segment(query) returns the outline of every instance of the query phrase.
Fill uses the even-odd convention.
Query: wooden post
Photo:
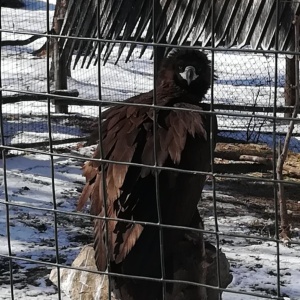
[[[284,92],[285,100],[285,105],[288,106],[294,106],[295,104],[295,89],[296,83],[295,78],[296,70],[296,66],[295,55],[291,58],[290,58],[286,56],[286,63],[285,84]],[[292,111],[284,113],[284,117],[289,117],[289,119],[292,115]]]
[[[60,43],[59,38],[54,38],[53,57],[54,74],[55,90],[67,90],[67,67],[65,57],[65,52],[61,51],[61,47]],[[64,0],[57,0],[56,4],[54,20],[53,25],[54,32],[59,35],[62,25],[65,15],[68,1]],[[58,104],[60,102],[54,100],[55,108],[55,112],[60,113],[68,113],[68,105]]]

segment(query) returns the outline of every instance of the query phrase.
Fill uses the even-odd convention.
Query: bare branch
[[[279,142],[279,149],[278,153],[280,153],[277,163],[276,170],[277,180],[283,180],[283,167],[287,157],[289,145],[297,116],[299,107],[299,63],[298,59],[300,58],[296,54],[295,61],[295,80],[296,84],[295,89],[295,103],[294,108],[292,114],[292,118],[290,122],[289,127],[285,139],[282,150],[280,148],[281,146]],[[278,183],[278,198],[280,206],[281,226],[281,235],[280,233],[282,239],[285,244],[289,243],[289,239],[290,231],[287,212],[286,199],[284,192],[284,186],[282,183]],[[299,36],[299,17],[295,15],[294,25],[295,29],[295,50],[297,53],[298,49],[297,43]]]

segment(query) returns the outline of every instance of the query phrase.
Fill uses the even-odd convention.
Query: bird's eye
[[[184,70],[184,66],[183,65],[179,65],[178,70],[179,68],[179,72],[183,72]]]

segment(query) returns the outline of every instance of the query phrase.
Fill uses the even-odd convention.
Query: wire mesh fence
[[[263,133],[272,133],[272,121],[262,117],[267,116],[272,116],[274,97],[274,55],[233,52],[227,53],[222,52],[215,55],[215,67],[218,78],[215,83],[215,102],[217,111],[233,111],[239,113],[243,112],[249,114],[249,118],[237,117],[226,117],[224,122],[222,117],[219,118],[219,124],[226,137],[231,137],[246,141],[260,142],[265,143],[267,139]],[[120,59],[118,65],[114,65],[114,56],[102,69],[102,99],[106,101],[122,101],[129,97],[151,89],[153,82],[152,61],[148,59],[138,60],[138,53],[132,56],[132,60],[127,63]],[[46,91],[46,78],[38,78],[39,69],[43,74],[43,69],[37,66],[45,63],[45,59],[37,59],[39,64],[31,64],[31,60],[35,61],[33,56],[28,60],[22,58],[27,75],[23,75],[20,69],[13,67],[17,59],[16,52],[10,60],[8,55],[4,49],[2,56],[4,60],[2,70],[6,70],[6,65],[11,69],[3,74],[3,86],[14,91],[37,92],[42,93]],[[26,127],[28,116],[35,114],[45,118],[47,111],[46,99],[44,102],[30,101],[8,103],[3,107],[8,119],[14,123],[16,127]],[[95,80],[97,73],[97,66],[82,70],[79,66],[73,71],[68,83],[69,90],[79,90],[79,97],[85,99],[97,99],[98,88]],[[284,89],[285,77],[285,56],[281,55],[279,59],[277,102],[280,112],[280,107],[285,105]],[[96,117],[95,109],[78,106],[70,106],[70,113]],[[39,141],[38,137],[22,136],[11,140],[12,143],[31,143]],[[78,137],[79,135],[74,127],[64,127],[64,138]],[[39,132],[39,124],[32,124],[33,131]],[[75,123],[74,116],[69,114],[70,124]],[[281,121],[282,125],[282,130],[278,132],[284,134],[285,121]],[[295,127],[294,135],[299,136],[299,130]],[[14,131],[6,133],[11,137],[15,136]],[[32,68],[37,68],[37,73],[28,71]],[[26,85],[23,81],[31,82],[32,86]],[[152,51],[148,51],[148,57],[149,59]],[[58,128],[53,131],[60,133]],[[54,105],[51,109],[54,113]],[[277,115],[283,117],[283,113]],[[15,76],[14,72],[20,75]],[[293,146],[296,151],[297,146]],[[126,80],[122,79],[125,75]],[[21,77],[20,81],[17,76]]]
[[[1,229],[0,234],[0,257],[1,299],[32,299],[38,297],[45,299],[74,299],[83,292],[88,280],[101,287],[108,298],[115,299],[107,290],[112,287],[111,279],[128,275],[97,271],[96,266],[87,269],[92,274],[97,274],[96,278],[90,277],[76,281],[71,286],[69,269],[86,270],[85,259],[82,264],[72,265],[83,246],[93,242],[93,229],[89,211],[77,212],[76,205],[84,184],[80,168],[84,160],[89,159],[95,147],[85,147],[86,137],[95,126],[100,111],[104,111],[113,104],[118,107],[126,105],[122,101],[153,89],[156,76],[155,43],[150,42],[144,55],[140,57],[144,44],[137,42],[128,62],[127,56],[132,44],[127,40],[124,52],[119,58],[119,46],[123,44],[122,37],[100,40],[99,44],[114,45],[108,59],[105,50],[101,53],[95,52],[99,62],[82,68],[86,56],[80,55],[78,64],[73,68],[72,62],[68,82],[68,91],[78,90],[79,96],[52,96],[51,91],[55,90],[55,82],[52,77],[52,54],[51,41],[55,36],[51,31],[55,9],[59,1],[27,1],[23,8],[15,9],[1,5],[1,63],[0,67],[1,125],[1,151],[2,162],[0,196]],[[203,100],[210,108],[208,115],[216,115],[218,120],[217,146],[213,154],[214,162],[207,174],[207,180],[199,205],[199,211],[205,227],[191,230],[205,235],[205,241],[223,251],[205,249],[214,253],[215,264],[210,271],[217,279],[213,289],[223,291],[222,299],[298,299],[300,295],[298,280],[299,224],[299,120],[294,118],[295,125],[290,142],[288,157],[283,169],[285,192],[292,238],[290,247],[284,247],[280,239],[280,221],[277,183],[281,181],[276,174],[276,166],[278,151],[283,144],[292,118],[287,115],[294,107],[286,102],[286,57],[290,58],[294,50],[278,51],[278,47],[271,50],[253,50],[249,45],[243,48],[215,47],[213,37],[210,44],[203,48],[198,44],[195,49],[205,50],[217,77]],[[226,290],[220,283],[221,272],[227,268],[222,263],[224,253],[227,257],[233,279]],[[131,166],[151,168],[156,175],[156,185],[159,181],[159,170],[166,170],[165,166],[139,164],[132,161]],[[68,102],[68,114],[56,113],[54,99]],[[275,16],[282,15],[281,7],[286,1],[269,1]],[[176,281],[163,274],[162,278],[153,278],[152,281],[163,282],[163,290],[168,290],[168,283]],[[173,227],[167,224],[143,221],[142,224],[159,229]],[[96,37],[74,36],[85,43],[92,41],[93,46],[98,44]],[[220,5],[221,1],[209,1],[213,14]],[[110,1],[88,1],[99,7],[105,7]],[[123,164],[103,157],[101,163]],[[28,41],[32,36],[37,38],[24,46],[19,40]],[[49,281],[49,274],[53,268],[57,273]],[[203,282],[189,282],[193,286],[202,286]],[[209,294],[208,299],[218,299],[219,295]],[[174,170],[185,173],[196,173],[198,171]],[[291,5],[298,6],[297,1],[291,1]],[[157,17],[154,9],[151,13],[153,18]],[[43,47],[47,54],[40,55]],[[172,299],[163,294],[162,299]],[[76,5],[74,1],[69,1],[69,5]],[[155,263],[164,265],[163,260]],[[259,7],[263,1],[256,1]],[[78,56],[74,52],[73,61]],[[187,1],[197,5],[196,1]]]

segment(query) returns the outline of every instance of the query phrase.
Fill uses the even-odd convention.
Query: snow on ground
[[[43,265],[39,262],[56,263],[56,246],[59,253],[58,261],[63,264],[70,265],[83,245],[90,242],[91,234],[90,220],[67,213],[75,211],[76,203],[83,184],[79,161],[67,157],[53,156],[53,168],[50,156],[45,154],[19,153],[4,160],[0,172],[0,284],[0,299],[12,299],[9,281],[9,260],[4,256],[9,254],[7,226],[10,234],[11,254],[17,257],[12,262],[15,299],[58,299],[57,290],[48,279],[51,267]],[[229,288],[235,291],[249,291],[264,295],[275,295],[276,287],[276,243],[258,240],[254,238],[263,234],[260,230],[253,230],[253,224],[267,225],[274,222],[245,207],[230,204],[218,203],[219,228],[224,234],[220,241],[222,249],[229,258],[234,279]],[[216,53],[214,66],[219,77],[214,86],[214,103],[225,103],[245,105],[273,105],[275,93],[274,84],[274,56],[257,54],[233,52],[235,53]],[[82,136],[82,131],[75,121],[76,116],[97,117],[99,108],[80,106],[70,106],[71,116],[68,120],[54,113],[54,107],[46,101],[29,101],[3,105],[5,141],[8,144],[45,141],[49,138],[46,115],[50,106],[52,134],[52,139],[63,139]],[[43,38],[23,47],[2,47],[1,52],[1,76],[4,96],[12,93],[8,90],[15,91],[47,92],[46,60],[31,56],[31,52],[37,49],[45,42]],[[121,101],[131,96],[151,89],[153,84],[153,65],[150,59],[151,50],[147,50],[143,59],[137,59],[140,50],[136,48],[133,58],[126,65],[122,60],[115,66],[113,57],[105,66],[101,66],[101,93],[104,100]],[[48,15],[51,24],[56,0],[51,0],[49,4],[49,16],[46,12],[46,1],[27,1],[25,10],[1,9],[2,29],[14,29],[13,33],[2,32],[2,40],[15,39],[24,39],[30,36],[17,34],[16,30],[40,32],[46,32]],[[248,117],[218,116],[219,126],[222,130],[220,134],[246,140],[263,141],[272,146],[272,122],[248,113]],[[300,289],[299,244],[287,249],[280,245],[280,276],[281,292],[289,299],[300,299]],[[80,97],[88,99],[98,99],[98,70],[96,65],[83,70],[79,64],[73,71],[68,83],[70,89],[79,89]],[[209,184],[204,195],[203,210],[206,229],[214,230],[214,222],[210,188]],[[284,57],[279,57],[279,77],[277,95],[279,105],[283,105]],[[251,300],[259,297],[225,293],[223,299],[228,300]],[[250,238],[235,238],[225,233],[239,233],[248,234]],[[299,139],[296,137],[292,139],[292,149],[300,151]],[[286,131],[288,124],[281,122],[277,127],[278,132]],[[53,214],[54,205],[63,213]],[[38,262],[22,261],[17,258],[33,259]],[[235,197],[225,192],[219,197]],[[65,147],[64,153],[71,153],[71,148]],[[57,240],[56,240],[54,223],[57,222]],[[7,175],[4,181],[4,168]],[[12,205],[7,207],[6,200]],[[213,235],[207,237],[213,241]],[[232,132],[224,131],[234,128]],[[118,51],[116,46],[114,56]],[[207,95],[208,102],[211,95]]]
[[[268,219],[264,216],[265,212],[252,211],[241,205],[234,205],[230,203],[218,202],[217,207],[219,232],[225,233],[220,236],[220,247],[229,260],[233,276],[233,280],[228,289],[257,293],[261,294],[276,295],[277,285],[277,243],[270,241],[263,241],[255,237],[273,237],[270,231],[274,230],[274,220]],[[300,290],[299,286],[300,280],[299,273],[300,245],[293,245],[292,249],[279,244],[280,262],[280,290],[285,299],[300,299]],[[205,229],[215,231],[215,220],[213,214],[213,206],[211,189],[209,186],[203,194],[203,201],[200,209],[205,217]],[[260,298],[253,296],[240,295],[227,292],[223,295],[223,300],[240,299],[244,299],[251,300]],[[225,198],[229,200],[234,197],[229,193],[217,192],[216,197],[217,201]],[[208,241],[215,242],[215,236],[207,234]],[[234,234],[240,235],[243,234],[249,237],[233,237],[225,234]],[[294,240],[299,242],[299,237]]]
[[[8,255],[7,223],[9,225],[12,254],[18,258],[25,258],[54,263],[56,262],[54,215],[52,211],[53,207],[53,189],[51,177],[51,162],[48,155],[29,154],[24,156],[18,156],[7,159],[6,163],[7,185],[7,192],[4,191],[3,170],[0,171],[1,184],[0,193],[1,204],[0,209],[1,220],[0,233],[0,254]],[[20,260],[14,260],[14,284],[15,300],[24,297],[29,300],[31,296],[39,295],[43,300],[48,295],[57,293],[56,288],[49,283],[48,276],[51,269],[37,263],[31,263]],[[55,157],[53,160],[55,172],[55,199],[57,207],[61,211],[74,211],[76,200],[78,196],[78,181],[82,181],[80,169],[77,162],[70,159]],[[57,216],[58,232],[59,263],[70,265],[78,253],[82,242],[87,242],[84,233],[88,236],[89,220],[83,222],[80,218],[62,214]],[[5,257],[0,257],[0,278],[5,279],[5,282],[9,281],[8,272],[9,268],[8,261]],[[2,284],[0,288],[0,299],[10,299],[10,293],[8,285]],[[8,212],[3,200],[7,198],[11,205]],[[27,208],[17,206],[13,204],[31,206]],[[88,229],[83,228],[87,224]]]

